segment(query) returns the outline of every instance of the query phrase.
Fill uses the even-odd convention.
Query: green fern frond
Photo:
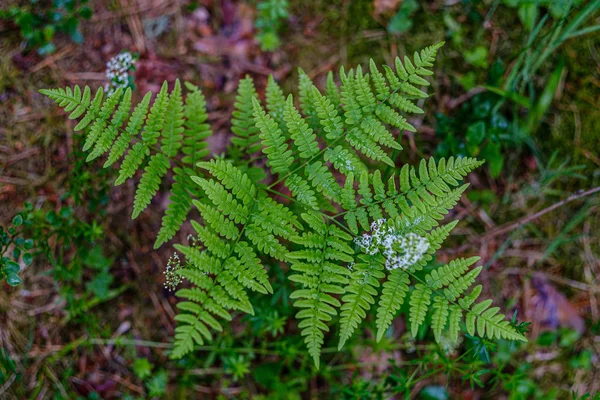
[[[348,244],[352,238],[334,225],[327,225],[321,216],[317,214],[303,213],[302,217],[309,225],[314,232],[291,238],[293,242],[305,248],[290,252],[287,257],[291,264],[291,269],[298,273],[288,276],[290,280],[301,285],[302,289],[295,290],[290,297],[295,300],[294,306],[303,309],[296,314],[296,318],[300,320],[299,327],[309,351],[318,369],[321,348],[324,342],[324,332],[330,331],[326,323],[337,314],[336,309],[342,305],[333,295],[340,295],[344,293],[344,285],[348,283],[348,269],[340,266],[336,262],[351,262],[353,251]]]
[[[175,235],[186,220],[189,211],[192,203],[192,197],[189,192],[188,188],[192,186],[192,182],[190,178],[190,171],[177,168],[174,169],[173,183],[171,187],[168,206],[162,219],[161,226],[154,244],[154,249],[158,248],[168,241]]]
[[[411,282],[408,270],[402,269],[395,269],[390,272],[387,280],[383,285],[382,292],[378,306],[376,322],[377,328],[377,341],[380,341],[390,325],[397,312],[403,304],[408,293]],[[412,271],[416,271],[420,269],[433,259],[432,255],[440,248],[442,243],[449,235],[451,231],[459,221],[455,221],[433,230],[425,235],[428,245],[427,253],[416,263],[408,268]]]
[[[400,188],[399,192],[394,176],[389,179],[385,191],[378,171],[367,178],[366,174],[362,174],[361,185],[364,191],[358,193],[363,197],[359,202],[363,204],[358,206],[352,202],[346,202],[344,206],[346,210],[342,215],[353,232],[358,233],[357,220],[365,230],[369,230],[368,214],[373,221],[385,216],[394,218],[401,214],[417,219],[410,207],[420,210],[423,226],[427,221],[431,227],[436,225],[435,221],[441,219],[447,210],[452,208],[455,204],[450,200],[460,195],[465,188],[453,189],[459,185],[458,181],[483,163],[473,158],[456,158],[450,157],[447,162],[443,157],[437,164],[432,157],[428,162],[422,159],[418,170],[408,165],[404,165],[401,171],[399,180]],[[349,198],[354,196],[353,178],[347,177],[346,186]],[[369,184],[376,185],[376,196],[371,198]]]
[[[256,126],[260,132],[260,137],[263,147],[262,152],[266,154],[270,165],[273,172],[278,173],[287,173],[293,162],[292,152],[286,143],[286,139],[283,135],[281,130],[277,124],[270,115],[265,112],[257,99],[253,96],[252,101],[254,118],[256,122]]]
[[[211,133],[209,126],[204,123],[207,117],[204,98],[198,88],[192,85],[186,85],[190,93],[186,97],[184,106],[181,84],[176,80],[172,93],[168,93],[168,84],[164,82],[154,102],[150,108],[151,93],[147,93],[131,114],[132,100],[132,89],[115,91],[111,96],[104,98],[103,89],[99,88],[91,101],[91,88],[85,87],[82,92],[80,87],[61,89],[40,90],[70,113],[71,118],[82,118],[75,129],[88,129],[83,147],[84,151],[91,149],[86,161],[91,161],[108,152],[104,167],[109,167],[125,155],[115,184],[120,184],[135,175],[142,168],[144,172],[136,192],[132,214],[134,219],[147,207],[159,188],[161,180],[171,169],[180,153],[182,162],[190,167],[174,169],[174,182],[170,196],[170,203],[165,213],[155,246],[159,246],[173,237],[184,222],[191,205],[191,186],[190,173],[197,161],[209,154],[205,140]],[[161,148],[156,148],[157,140],[162,137]]]
[[[109,99],[113,99],[115,101],[119,101],[118,107],[106,129],[97,139],[95,143],[94,148],[87,157],[86,161],[91,161],[99,157],[109,150],[118,135],[118,131],[129,115],[131,107],[131,101],[132,93],[129,87],[121,98],[121,91],[117,90]],[[105,104],[109,104],[108,100]]]
[[[375,256],[359,255],[359,262],[353,264],[348,286],[344,289],[346,294],[342,297],[343,304],[341,308],[340,329],[340,340],[338,346],[340,350],[351,336],[362,320],[364,320],[368,311],[375,302],[375,298],[378,294],[378,289],[380,285],[380,280],[385,277],[384,271],[384,259],[380,256]]]
[[[288,130],[299,152],[298,155],[301,158],[308,158],[315,157],[319,152],[319,147],[316,140],[316,136],[295,107],[293,102],[293,98],[290,94],[285,103],[283,111],[283,119],[285,122]]]
[[[272,75],[269,75],[265,92],[266,102],[266,107],[269,114],[276,122],[286,137],[288,137],[286,125],[284,119],[284,110],[286,102],[286,98],[282,89],[275,80]]]
[[[147,207],[159,188],[160,183],[163,177],[167,172],[171,165],[169,160],[163,153],[157,153],[151,157],[147,166],[141,179],[135,195],[132,217],[134,220]]]
[[[122,132],[113,145],[108,158],[103,167],[106,168],[113,164],[123,156],[127,150],[133,137],[135,137],[139,132],[145,121],[152,95],[149,91],[144,97],[140,103],[135,108],[128,122],[126,129]]]
[[[207,147],[206,139],[212,135],[210,125],[206,123],[208,116],[206,109],[206,102],[203,94],[199,88],[190,83],[186,82],[185,85],[189,93],[186,98],[184,112],[185,117],[184,124],[182,154],[183,152],[182,162],[191,167],[195,167],[196,163],[208,156],[210,152]]]
[[[254,112],[253,101],[257,96],[256,90],[252,79],[248,75],[243,79],[239,81],[238,92],[234,106],[231,123],[232,125],[231,129],[235,136],[230,141],[243,152],[247,154],[255,154],[260,148],[258,132],[253,116]]]
[[[334,79],[333,72],[329,71],[327,75],[325,94],[328,100],[337,108],[341,103],[341,99],[339,89],[336,84]]]
[[[303,68],[298,68],[298,89],[300,105],[302,111],[311,121],[309,125],[311,125],[311,128],[314,122],[313,119],[315,115],[315,106],[313,97],[313,90],[314,86],[312,81],[306,73],[301,69]]]
[[[172,158],[176,156],[182,143],[184,128],[184,109],[180,81],[176,80],[173,90],[170,94],[164,121],[164,127],[161,133],[162,138],[161,147],[162,152],[168,157]]]
[[[182,275],[189,279],[191,273],[185,271],[196,269],[214,277],[213,284],[218,284],[218,290],[213,286],[209,286],[200,281],[199,288],[207,290],[207,297],[226,310],[238,310],[252,314],[253,310],[246,289],[266,294],[273,292],[266,271],[259,258],[259,253],[283,260],[287,253],[286,247],[281,244],[280,238],[290,240],[302,227],[294,214],[286,207],[267,197],[263,191],[255,186],[246,174],[229,162],[221,160],[212,160],[208,162],[200,162],[198,166],[208,171],[216,179],[207,179],[194,176],[193,180],[205,193],[209,203],[193,201],[203,218],[204,224],[191,221],[197,235],[197,240],[193,246],[175,246],[186,258],[189,267],[181,271]],[[182,321],[181,335],[177,336],[175,344],[178,357],[193,349],[193,342],[199,343],[191,339],[194,329],[187,327],[191,324],[188,319]],[[196,285],[196,280],[189,280]]]

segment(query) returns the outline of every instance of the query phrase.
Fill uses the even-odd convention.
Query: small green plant
[[[507,140],[507,131],[509,127],[509,121],[494,107],[497,103],[499,97],[490,93],[484,93],[475,97],[464,105],[459,111],[450,117],[442,114],[436,115],[436,133],[441,139],[436,150],[436,155],[440,157],[447,157],[451,155],[457,155],[471,157],[478,157],[486,159],[489,170],[492,177],[498,177],[504,166],[504,155],[507,147],[512,143]]]
[[[525,341],[525,336],[487,300],[477,301],[483,288],[474,282],[483,267],[471,268],[479,258],[461,258],[434,268],[428,264],[458,221],[439,225],[469,185],[459,182],[483,162],[469,156],[423,160],[415,167],[406,164],[396,169],[396,157],[402,146],[394,133],[400,130],[416,131],[406,116],[423,112],[415,100],[428,98],[424,90],[441,43],[395,60],[395,70],[385,64],[382,71],[372,60],[368,73],[360,67],[339,70],[340,87],[330,72],[324,93],[316,87],[303,70],[299,71],[298,108],[292,94],[286,96],[272,77],[268,80],[265,103],[260,100],[251,78],[241,80],[232,120],[232,159],[221,155],[204,162],[209,153],[205,139],[211,134],[203,95],[197,87],[186,82],[186,98],[178,80],[170,93],[166,81],[150,107],[151,92],[131,111],[132,89],[118,89],[107,99],[101,87],[93,96],[90,87],[40,90],[80,121],[74,129],[87,131],[84,150],[89,150],[88,161],[109,153],[105,168],[123,158],[116,184],[120,184],[142,171],[133,206],[133,219],[149,206],[167,173],[173,176],[169,205],[156,240],[157,247],[172,239],[185,221],[193,204],[199,211],[203,222],[190,221],[195,231],[188,244],[174,244],[177,252],[168,264],[167,285],[175,288],[183,278],[192,284],[176,292],[181,299],[172,358],[180,358],[213,338],[212,331],[223,331],[222,321],[231,321],[233,312],[256,313],[247,291],[274,294],[269,272],[289,269],[288,278],[293,284],[292,300],[301,333],[317,368],[325,336],[339,314],[339,350],[352,336],[374,306],[378,341],[382,340],[405,301],[408,306],[408,328],[414,338],[428,322],[436,342],[457,342],[461,329],[473,336]],[[245,375],[243,358],[230,359],[232,374]],[[266,174],[255,171],[266,162]]]
[[[288,0],[261,0],[257,6],[257,17],[255,22],[255,26],[258,32],[257,39],[263,51],[275,51],[281,44],[279,36],[283,21],[287,19],[289,15],[288,10]]]
[[[66,33],[74,43],[83,43],[83,37],[80,30],[80,20],[90,20],[93,11],[87,5],[87,0],[54,0],[50,2],[35,0],[29,0],[29,6],[12,6],[5,9],[0,9],[0,19],[12,21],[20,30],[21,35],[29,48],[36,48],[40,55],[52,54],[57,48],[53,42],[56,33]]]
[[[0,260],[0,281],[4,280],[11,286],[17,286],[23,282],[19,274],[21,268],[20,261],[25,265],[30,265],[33,259],[31,251],[33,247],[33,239],[24,237],[23,232],[23,225],[28,222],[22,214],[17,214],[12,221],[12,225],[5,228],[0,225],[0,254],[2,257]]]
[[[387,28],[388,32],[395,34],[399,34],[407,32],[413,27],[413,16],[419,8],[419,3],[415,0],[405,0],[401,2],[401,3],[396,14],[392,17],[388,23]]]

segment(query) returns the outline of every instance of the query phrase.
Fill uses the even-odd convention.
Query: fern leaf
[[[142,134],[143,143],[147,146],[153,146],[157,141],[164,127],[165,115],[167,111],[169,101],[168,88],[167,82],[165,80],[151,108],[144,127]]]
[[[182,152],[183,153],[182,162],[194,168],[196,163],[208,155],[209,151],[207,147],[206,139],[212,135],[210,125],[206,123],[208,116],[206,108],[206,102],[203,94],[199,88],[186,81],[185,85],[189,93],[186,97],[184,109],[185,120],[184,125]]]
[[[141,142],[138,142],[132,147],[125,157],[123,162],[120,167],[119,174],[115,182],[115,185],[119,185],[123,183],[134,175],[144,160],[150,153],[148,146]]]
[[[341,103],[339,90],[334,80],[333,74],[330,70],[327,75],[326,86],[325,94],[327,98],[333,105],[336,110]]]
[[[190,170],[183,170],[179,168],[174,168],[175,173],[173,178],[174,182],[170,191],[169,203],[162,219],[161,226],[154,245],[155,250],[163,244],[171,239],[179,230],[185,221],[192,204],[192,198],[187,188],[191,187]]]
[[[299,99],[302,112],[311,119],[315,116],[314,99],[312,98],[313,94],[313,88],[314,86],[311,80],[308,76],[302,69],[303,68],[298,68],[299,81],[298,85]]]
[[[272,75],[269,75],[265,92],[266,96],[266,107],[269,114],[276,122],[286,137],[288,136],[287,129],[284,119],[284,110],[286,102],[286,98],[281,88],[274,79]]]
[[[420,326],[424,321],[431,302],[431,297],[432,293],[431,289],[426,286],[421,284],[417,284],[412,293],[410,299],[410,307],[409,318],[410,328],[412,336],[416,338]]]
[[[176,80],[174,88],[169,97],[164,120],[164,126],[161,133],[162,139],[161,150],[167,157],[172,158],[177,155],[178,151],[182,144],[184,128],[184,112],[180,81]]]
[[[132,217],[134,219],[149,205],[152,198],[158,190],[162,178],[166,173],[170,166],[170,162],[168,158],[160,152],[151,157],[150,161],[143,174],[136,192]]]
[[[253,101],[257,96],[254,84],[251,77],[247,76],[239,82],[238,91],[234,105],[234,111],[232,115],[232,131],[236,136],[231,139],[232,143],[248,154],[252,154],[256,152],[260,149],[259,138],[258,134],[259,130],[255,124],[253,116],[254,112],[253,105]]]
[[[256,126],[260,131],[260,138],[264,147],[262,151],[267,155],[270,166],[275,173],[287,173],[293,162],[292,152],[286,144],[286,140],[277,124],[270,115],[266,114],[259,102],[256,98],[252,98],[254,113],[254,118],[256,122]]]
[[[366,317],[366,313],[375,302],[375,298],[378,294],[379,281],[386,275],[382,272],[384,268],[382,257],[366,256],[361,256],[361,262],[357,263],[353,265],[353,271],[348,279],[350,283],[345,290],[346,294],[342,298],[343,304],[341,308],[340,329],[340,341],[338,347],[340,351],[346,341],[350,338],[360,322]]]
[[[434,333],[436,341],[439,343],[441,340],[442,332],[446,325],[448,320],[449,312],[448,313],[449,306],[448,302],[443,299],[439,297],[434,297],[432,321],[432,329]]]
[[[302,309],[295,316],[300,320],[299,327],[309,351],[318,369],[321,346],[324,342],[324,332],[330,330],[325,322],[330,321],[332,317],[337,314],[336,308],[341,306],[340,302],[330,294],[344,294],[344,286],[348,281],[347,276],[350,271],[335,264],[335,260],[346,262],[351,261],[352,249],[347,245],[351,237],[332,225],[328,226],[318,214],[304,213],[301,217],[315,230],[314,234],[320,235],[321,240],[316,244],[313,235],[305,233],[292,239],[296,244],[311,243],[320,247],[316,249],[307,249],[291,252],[286,256],[291,263],[292,270],[300,273],[289,276],[290,280],[301,284],[302,288],[294,291],[290,297],[295,300],[294,306]]]
[[[129,119],[126,129],[120,135],[114,143],[110,151],[109,156],[104,165],[105,168],[113,164],[124,155],[133,137],[137,136],[144,123],[152,95],[149,91],[137,106]]]
[[[392,270],[383,286],[382,292],[378,306],[376,323],[377,327],[377,341],[380,341],[387,330],[396,314],[404,302],[409,289],[410,281],[409,271],[415,271],[420,269],[428,263],[432,259],[432,255],[439,249],[442,243],[448,236],[450,232],[456,225],[458,221],[441,226],[426,234],[426,238],[429,245],[427,252],[415,265],[410,266],[407,270],[401,269],[396,269]]]
[[[115,93],[104,101],[100,110],[94,119],[91,127],[86,137],[83,147],[83,151],[88,151],[105,132],[108,120],[119,103],[120,97],[121,99],[122,90],[118,89]],[[102,89],[98,89],[98,93],[102,93]]]
[[[316,140],[316,136],[295,107],[293,103],[293,99],[291,95],[289,95],[285,103],[283,111],[283,118],[290,133],[299,151],[299,156],[302,158],[310,158],[316,156],[319,152],[318,144]]]
[[[300,176],[296,174],[292,174],[285,180],[285,186],[289,188],[295,198],[301,203],[315,210],[319,210],[317,199],[315,196],[315,192],[311,189],[307,181]]]
[[[95,143],[94,149],[88,156],[86,160],[88,162],[99,157],[109,150],[118,134],[118,131],[130,113],[132,92],[129,87],[121,98],[121,91],[116,91],[110,98],[119,100],[119,105],[110,122],[104,131],[100,135]]]

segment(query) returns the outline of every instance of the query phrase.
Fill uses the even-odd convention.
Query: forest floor
[[[104,86],[106,61],[123,50],[139,53],[134,78],[138,100],[145,91],[157,92],[162,82],[180,78],[199,85],[207,97],[209,120],[215,131],[209,146],[216,155],[225,151],[230,136],[229,123],[238,81],[247,74],[254,76],[261,94],[271,73],[288,92],[294,89],[299,66],[318,84],[324,85],[327,72],[343,66],[367,65],[370,58],[393,65],[393,59],[439,41],[447,41],[439,55],[424,115],[411,121],[418,131],[401,138],[405,149],[395,162],[414,164],[420,157],[483,154],[489,163],[467,178],[472,187],[457,206],[453,217],[462,219],[448,246],[437,255],[440,263],[457,256],[481,255],[484,270],[479,279],[486,284],[487,295],[510,316],[517,309],[519,320],[531,322],[528,344],[517,347],[504,343],[479,354],[481,387],[445,370],[420,380],[409,392],[424,398],[562,398],[596,392],[600,386],[600,195],[585,192],[600,186],[600,36],[595,32],[565,41],[537,69],[520,83],[519,104],[488,87],[500,88],[518,66],[517,59],[552,32],[553,16],[549,16],[539,39],[527,45],[531,31],[506,2],[429,1],[399,16],[399,9],[412,1],[332,1],[290,2],[289,15],[278,34],[282,46],[271,52],[262,51],[256,37],[254,3],[203,0],[196,2],[158,0],[118,1],[95,0],[88,3],[93,11],[90,21],[81,21],[82,45],[58,33],[54,40],[56,51],[44,56],[25,48],[15,23],[0,19],[0,226],[8,227],[19,212],[27,222],[25,233],[36,241],[33,263],[21,270],[22,285],[13,288],[5,284],[0,293],[0,398],[214,398],[250,398],[262,393],[267,398],[370,398],[382,387],[383,398],[393,392],[394,382],[407,378],[401,367],[417,354],[430,357],[433,351],[408,338],[403,323],[396,323],[388,347],[373,345],[372,333],[365,329],[349,350],[339,353],[326,341],[323,368],[315,372],[306,356],[286,298],[258,305],[270,317],[235,319],[230,334],[181,362],[170,361],[166,354],[174,331],[175,295],[163,287],[165,266],[173,251],[168,244],[156,251],[151,248],[168,198],[159,198],[135,221],[130,220],[134,184],[111,187],[116,173],[98,163],[86,164],[74,126],[57,107],[38,93],[38,89],[74,85]],[[485,138],[473,144],[470,134],[480,131]],[[600,13],[596,10],[587,25],[599,24]],[[587,3],[582,1],[569,20]]]

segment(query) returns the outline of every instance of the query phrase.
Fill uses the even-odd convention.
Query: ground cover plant
[[[90,8],[92,20],[80,25],[83,47],[61,33],[51,38],[57,51],[47,56],[24,44],[18,21],[1,19],[0,98],[0,212],[2,249],[0,311],[0,397],[15,398],[488,398],[585,399],[597,397],[598,345],[597,269],[600,240],[597,233],[599,183],[595,96],[598,1],[522,4],[511,2],[252,2],[103,2],[72,3]],[[28,2],[13,1],[9,7],[25,9]]]

